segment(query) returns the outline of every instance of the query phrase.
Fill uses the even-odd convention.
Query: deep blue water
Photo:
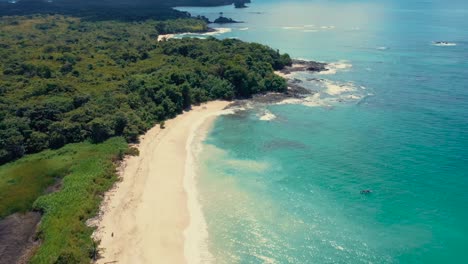
[[[249,9],[238,10],[228,7],[181,9],[215,18],[221,10],[225,16],[246,22],[230,26],[232,31],[216,36],[220,38],[233,37],[269,45],[295,57],[329,62],[341,67],[334,75],[300,74],[294,76],[304,81],[304,85],[318,92],[316,97],[295,104],[273,105],[258,105],[244,111],[218,118],[201,154],[199,180],[200,198],[208,226],[210,251],[218,263],[468,263],[468,1],[433,0],[419,1],[388,0],[378,1],[277,1],[255,0]],[[436,46],[433,41],[447,41],[453,46]],[[373,189],[372,195],[360,195],[361,189]],[[269,121],[261,120],[265,113],[277,117]],[[322,81],[307,81],[317,77]]]

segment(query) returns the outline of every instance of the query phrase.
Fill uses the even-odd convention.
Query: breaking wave
[[[339,71],[341,71],[348,70],[352,68],[352,64],[345,60],[340,60],[342,61],[334,62],[330,63],[326,65],[326,67],[327,71],[323,71],[318,73],[318,74],[323,75],[331,75],[335,74]]]
[[[442,42],[444,41],[440,42],[439,41],[437,42],[432,42],[432,45],[437,46],[457,46],[457,44],[452,42]]]

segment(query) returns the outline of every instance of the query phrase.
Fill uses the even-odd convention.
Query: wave
[[[350,103],[359,104],[368,97],[374,95],[366,87],[358,85],[353,82],[348,82],[334,81],[325,79],[309,78],[305,78],[305,76],[294,76],[300,78],[304,87],[312,91],[312,95],[302,98],[294,98],[283,100],[277,104],[300,104],[311,107],[319,107],[332,108],[342,103]]]
[[[325,66],[327,70],[328,71],[323,71],[318,73],[318,74],[323,75],[331,75],[335,74],[339,71],[348,70],[352,68],[352,64],[345,60],[341,60],[341,61],[330,63]]]
[[[224,115],[231,114],[231,110],[227,109],[216,112],[212,114],[192,125],[189,137],[184,148],[187,154],[185,165],[185,174],[183,180],[184,189],[187,194],[187,205],[189,213],[189,223],[183,232],[184,238],[184,256],[188,263],[198,264],[201,263],[214,263],[215,257],[210,253],[208,244],[209,238],[208,227],[202,210],[202,206],[199,201],[199,196],[196,183],[197,171],[197,159],[203,148],[203,141],[206,136],[207,131],[203,127],[208,118]]]
[[[243,31],[249,30],[249,28],[247,27],[243,28],[239,28],[238,30]]]
[[[349,82],[350,83],[340,83],[327,80],[322,80],[326,88],[325,92],[329,95],[336,96],[341,95],[347,93],[351,93],[356,91],[356,88],[353,83]],[[350,94],[353,96],[355,95]]]
[[[307,29],[305,30],[302,31],[306,33],[314,32],[318,32],[318,30],[314,29]]]
[[[277,103],[278,105],[291,104],[298,104],[310,107],[324,107],[329,108],[333,106],[325,100],[321,98],[321,94],[320,93],[316,93],[312,95],[301,99],[295,98],[287,99]]]
[[[186,33],[172,34],[162,35],[158,36],[158,41],[162,40],[163,38],[167,40],[173,38],[178,39],[186,37],[198,38],[203,39],[209,36],[216,36],[228,33],[232,31],[232,29],[230,28],[213,28],[214,31],[210,32],[202,33],[192,33],[188,32]]]
[[[436,42],[432,42],[432,45],[435,46],[457,46],[457,44],[452,42],[438,41]]]
[[[322,30],[328,30],[335,29],[335,26],[331,25],[327,26],[318,26],[310,24],[311,25],[293,26],[285,26],[281,27],[282,29],[287,30],[299,30],[305,32],[316,32]],[[312,31],[313,30],[315,31]]]
[[[231,32],[233,30],[230,28],[214,28],[215,31],[211,32],[209,32],[201,34],[202,35],[211,36],[215,35],[219,35]]]
[[[284,26],[286,27],[282,27],[282,29],[289,30],[300,29],[298,30],[303,29],[305,28],[302,26]]]
[[[385,46],[380,46],[382,47],[378,47],[375,49],[380,50],[388,50],[389,48]]]
[[[276,116],[274,114],[267,110],[264,110],[260,117],[259,116],[259,120],[264,121],[270,121],[276,119]]]

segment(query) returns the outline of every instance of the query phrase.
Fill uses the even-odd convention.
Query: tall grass
[[[38,237],[43,241],[30,263],[89,263],[90,257],[94,256],[96,246],[91,237],[93,230],[85,225],[85,221],[95,215],[101,201],[102,193],[110,188],[116,179],[115,166],[114,161],[126,151],[127,145],[123,138],[117,137],[100,144],[82,143],[70,144],[59,150],[49,150],[23,158],[12,163],[0,167],[0,211],[3,216],[18,211],[26,211],[32,208],[43,212],[43,217],[39,229]],[[56,178],[63,178],[61,191],[49,194],[44,194],[44,189],[54,182]]]

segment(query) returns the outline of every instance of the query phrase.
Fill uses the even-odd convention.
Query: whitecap
[[[215,35],[219,35],[231,32],[233,30],[230,28],[214,28],[215,31],[211,32],[209,32],[201,34],[202,35],[212,36]]]
[[[457,46],[457,44],[452,42],[448,42],[440,41],[442,42],[437,41],[439,42],[433,42],[432,45],[437,46]]]
[[[259,120],[264,121],[270,121],[276,119],[276,116],[274,114],[267,110],[265,110],[261,115],[259,118]]]
[[[223,34],[231,32],[233,30],[230,28],[214,28],[214,31],[210,32],[202,33],[191,33],[191,32],[175,34],[171,34],[159,35],[157,40],[159,41],[173,39],[178,39],[186,37],[190,37],[202,39],[206,39],[209,36],[214,36]]]
[[[327,80],[324,80],[323,82],[326,88],[325,93],[327,93],[329,95],[335,96],[340,95],[346,93],[356,92],[356,87],[351,83],[339,83]]]
[[[387,50],[388,48],[389,47],[382,46],[380,47],[375,48],[378,50]]]
[[[325,66],[327,70],[328,71],[322,71],[317,74],[326,75],[331,75],[335,74],[339,71],[348,70],[351,68],[352,68],[352,64],[345,60],[341,60],[341,61],[330,63],[329,63]]]
[[[299,104],[310,107],[331,107],[330,103],[325,100],[321,98],[321,94],[320,93],[316,93],[312,95],[301,99],[293,98],[287,99],[277,103],[278,105],[291,104]]]
[[[244,31],[245,31],[249,29],[250,28],[246,27],[244,28],[240,28],[237,30]]]
[[[307,79],[310,85],[309,89],[315,92],[308,97],[302,98],[285,99],[277,104],[299,104],[310,107],[318,107],[331,108],[340,103],[359,103],[365,98],[373,94],[364,86],[359,86],[352,82],[342,82],[323,79]]]
[[[295,30],[299,29],[303,29],[303,27],[299,26],[285,26],[281,28],[287,30],[292,30],[297,29]]]

